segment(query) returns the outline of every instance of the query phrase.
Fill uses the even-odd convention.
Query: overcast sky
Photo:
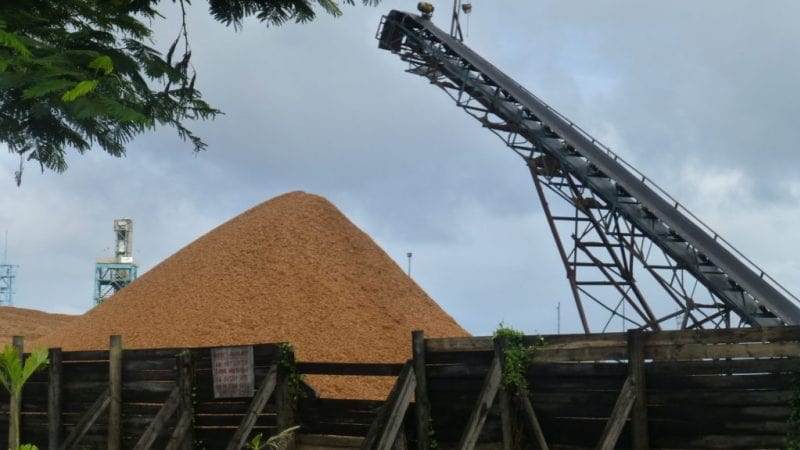
[[[327,197],[405,268],[407,251],[413,252],[412,277],[467,329],[476,334],[489,334],[501,320],[532,334],[556,332],[556,304],[562,303],[562,331],[578,331],[579,326],[563,271],[526,168],[520,159],[424,79],[405,73],[405,64],[395,55],[378,49],[374,36],[381,16],[391,9],[414,10],[416,1],[385,1],[378,7],[345,7],[341,19],[322,17],[312,24],[267,28],[251,19],[240,33],[211,21],[201,0],[190,11],[190,34],[198,85],[209,102],[227,113],[216,120],[190,126],[209,143],[209,150],[197,155],[168,128],[137,139],[129,146],[127,158],[117,159],[96,150],[82,156],[72,152],[66,174],[43,173],[30,164],[18,189],[12,177],[19,160],[6,152],[0,153],[0,232],[8,230],[8,261],[19,265],[15,306],[80,314],[92,306],[94,259],[112,255],[112,219],[128,217],[135,221],[135,255],[143,272],[206,232],[252,206],[287,191],[302,190]],[[800,26],[800,4],[795,0],[747,1],[725,0],[654,2],[611,0],[473,1],[473,12],[464,26],[467,44],[650,176],[794,292],[800,292],[800,156],[795,147],[800,138]],[[177,18],[157,22],[160,49],[168,47]],[[434,20],[441,28],[449,29],[449,2],[437,2]]]

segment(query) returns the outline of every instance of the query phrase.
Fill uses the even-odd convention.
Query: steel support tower
[[[8,264],[8,231],[6,231],[3,252],[2,264],[0,264],[0,306],[13,306],[14,289],[17,265]]]
[[[421,76],[447,93],[464,111],[497,136],[523,159],[531,174],[536,195],[543,208],[585,332],[607,331],[612,323],[621,321],[626,328],[657,330],[664,328],[696,329],[800,324],[799,300],[652,181],[613,152],[462,43],[460,39],[437,28],[430,20],[414,14],[392,11],[381,22],[377,36],[380,48],[393,52],[408,63],[408,72]]]
[[[121,289],[135,280],[138,275],[138,266],[132,256],[133,248],[133,221],[129,219],[118,219],[114,221],[115,243],[115,256],[113,260],[97,261],[95,269],[94,296],[94,304],[99,304],[106,300]]]
[[[0,306],[13,306],[13,299],[16,274],[16,268],[19,266],[4,263],[0,265]]]

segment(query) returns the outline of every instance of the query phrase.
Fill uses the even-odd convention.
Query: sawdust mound
[[[60,314],[53,314],[31,309],[4,306],[0,308],[0,346],[7,344],[11,344],[13,336],[24,336],[26,344],[26,349],[32,348],[29,344],[45,335],[52,333],[57,329],[79,316]]]
[[[121,334],[126,348],[193,347],[279,342],[288,341],[294,345],[298,360],[318,362],[401,362],[409,357],[411,330],[423,329],[428,337],[463,336],[468,334],[422,290],[365,234],[324,198],[302,192],[292,192],[262,203],[218,227],[168,258],[110,299],[36,344],[70,350],[107,348],[110,335]],[[346,387],[355,383],[324,382],[312,377],[311,382],[324,396],[380,398],[385,395],[386,382],[371,386],[367,382],[355,392]]]

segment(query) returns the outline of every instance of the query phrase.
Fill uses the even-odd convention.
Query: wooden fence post
[[[63,356],[60,348],[52,348],[48,350],[49,367],[48,394],[48,448],[51,450],[59,450],[61,441],[62,388],[62,366]]]
[[[417,383],[415,392],[416,416],[417,450],[429,450],[430,446],[429,437],[429,432],[431,428],[430,417],[430,404],[428,396],[426,372],[425,367],[425,358],[424,331],[418,330],[412,331],[412,350],[414,370]]]
[[[165,427],[168,420],[170,419],[181,404],[181,389],[179,385],[175,385],[169,396],[150,423],[146,430],[139,438],[133,449],[136,450],[149,450],[162,431]]]
[[[64,441],[62,448],[66,450],[73,450],[77,448],[81,441],[88,431],[90,427],[94,424],[101,414],[105,412],[111,402],[110,388],[106,388],[84,414],[80,418]]]
[[[176,426],[165,450],[192,450],[194,441],[194,413],[192,393],[194,384],[194,370],[192,354],[190,350],[187,349],[182,351],[177,355],[176,360],[178,371],[177,388],[179,392],[178,421]]]
[[[178,380],[181,391],[181,405],[182,415],[187,415],[190,419],[190,425],[183,439],[183,444],[179,447],[183,450],[192,450],[194,443],[194,415],[193,397],[192,397],[194,385],[194,366],[191,351],[187,350],[178,356],[179,372],[179,376]]]
[[[275,389],[277,382],[277,365],[272,365],[268,371],[249,406],[239,426],[227,446],[225,450],[238,450],[242,448],[245,442],[257,420],[258,416],[264,408]]]
[[[633,329],[628,332],[628,350],[629,356],[628,373],[634,385],[635,395],[635,400],[631,412],[631,420],[632,448],[647,450],[649,446],[647,408],[644,357],[644,350],[645,336],[643,330]]]
[[[278,383],[276,387],[277,430],[278,434],[295,425],[296,420],[297,402],[298,392],[294,392],[300,386],[292,386],[292,371],[295,364],[295,356],[292,350],[284,349],[281,356],[282,360],[278,368]],[[293,450],[295,447],[295,439],[291,439],[285,450]]]
[[[9,417],[8,446],[11,450],[17,448],[20,438],[21,437],[17,434],[21,432],[20,428],[21,412],[21,397],[22,393],[16,394],[10,392]],[[23,358],[24,338],[21,336],[12,336],[12,345],[16,350],[21,364]]]
[[[109,363],[109,378],[110,402],[108,414],[108,435],[107,450],[120,450],[121,434],[122,371],[122,337],[118,335],[110,336]]]
[[[504,450],[510,450],[514,448],[514,439],[517,434],[517,425],[507,389],[503,386],[501,380],[498,396],[500,410]],[[506,371],[505,362],[505,354],[508,344],[508,339],[504,336],[499,336],[494,341],[494,351],[499,360],[502,378]]]
[[[390,450],[395,444],[416,385],[416,381],[412,361],[408,360],[404,366],[385,402],[371,425],[367,434],[361,446],[361,450]]]
[[[549,450],[549,447],[545,439],[543,431],[537,418],[531,402],[526,393],[518,392],[517,395],[528,418],[528,422],[534,435],[535,440],[539,450]]]
[[[635,398],[635,390],[632,379],[628,377],[625,382],[617,399],[611,413],[608,421],[602,433],[598,444],[595,450],[615,450],[618,439],[632,408]]]
[[[476,444],[482,428],[502,382],[502,374],[500,358],[495,352],[481,391],[471,413],[456,449],[459,450],[472,450]]]

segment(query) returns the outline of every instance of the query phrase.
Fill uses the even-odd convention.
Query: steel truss
[[[587,332],[606,330],[619,319],[624,327],[656,330],[664,328],[717,328],[747,325],[766,326],[799,322],[800,310],[787,297],[798,300],[639,172],[593,138],[461,44],[443,33],[424,19],[394,11],[382,21],[378,36],[381,48],[392,50],[409,64],[408,72],[425,78],[445,92],[467,113],[496,135],[525,161],[563,263],[583,328]],[[700,250],[710,248],[720,261],[715,263]],[[628,189],[647,194],[637,198]],[[532,103],[542,108],[535,112]],[[621,175],[611,176],[612,169]],[[743,285],[755,286],[748,291]],[[740,284],[736,278],[748,281]]]
[[[94,296],[94,302],[98,305],[135,280],[138,275],[138,266],[134,263],[97,262],[95,267]]]
[[[0,306],[13,306],[13,300],[15,292],[16,269],[20,266],[3,263],[5,264],[0,264]]]

